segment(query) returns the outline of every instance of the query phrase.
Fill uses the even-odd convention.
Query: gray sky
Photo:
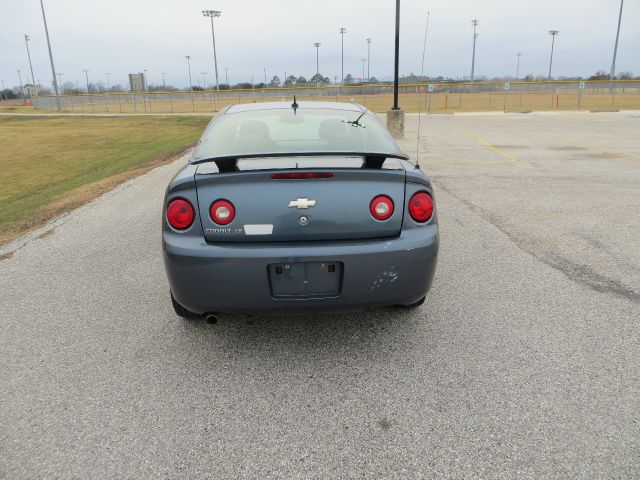
[[[275,73],[282,79],[284,71],[309,78],[315,73],[315,42],[320,42],[320,71],[331,79],[340,74],[340,44],[339,27],[345,26],[345,73],[362,76],[362,57],[366,56],[365,38],[371,37],[371,75],[380,79],[389,78],[393,70],[394,0],[330,0],[312,2],[297,0],[184,0],[110,0],[103,2],[80,0],[45,0],[56,70],[63,73],[62,81],[84,81],[83,68],[89,69],[90,81],[105,81],[104,72],[111,72],[111,83],[127,84],[127,73],[149,69],[149,83],[162,83],[161,72],[166,72],[167,83],[180,86],[189,84],[185,54],[191,55],[193,77],[207,71],[207,84],[214,83],[210,23],[200,13],[202,9],[218,9],[223,11],[216,24],[220,82],[225,81],[225,67],[229,68],[229,82],[263,80],[265,66],[269,80]],[[591,75],[598,69],[610,70],[620,0],[436,0],[432,1],[402,0],[401,27],[401,74],[419,73],[426,12],[431,11],[431,17],[425,74],[461,77],[470,73],[472,37],[471,19],[479,18],[476,76],[515,75],[516,51],[523,52],[520,74],[547,74],[551,38],[548,29],[559,29],[554,60],[554,75]],[[43,24],[38,0],[0,0],[0,75],[7,87],[18,84],[16,69],[29,76],[23,33],[29,34],[35,76],[41,83],[50,85],[51,81]],[[626,0],[616,70],[640,73],[640,0]]]

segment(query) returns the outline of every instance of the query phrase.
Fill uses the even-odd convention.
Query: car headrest
[[[241,124],[239,131],[239,136],[246,136],[250,135],[257,136],[263,138],[270,138],[269,130],[267,125],[265,122],[258,120],[251,120]]]
[[[320,123],[319,130],[318,134],[321,139],[328,140],[333,138],[339,136],[343,135],[347,133],[346,124],[338,119],[325,119]]]

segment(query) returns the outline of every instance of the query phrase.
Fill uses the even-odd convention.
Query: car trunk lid
[[[361,169],[296,169],[249,171],[229,173],[205,173],[207,169],[200,169],[196,175],[198,203],[205,239],[212,243],[235,242],[271,242],[339,240],[394,237],[400,233],[404,208],[405,180],[405,170]],[[216,200],[226,200],[232,203],[235,210],[233,221],[226,225],[220,225],[211,220],[210,207]],[[392,199],[395,208],[391,217],[384,221],[375,220],[370,212],[370,202],[378,195],[385,195]],[[327,178],[280,179],[271,176],[281,177],[288,173],[300,174],[311,172],[321,174]]]

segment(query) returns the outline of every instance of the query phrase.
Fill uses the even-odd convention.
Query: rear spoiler
[[[323,156],[353,156],[364,157],[364,163],[363,168],[372,169],[381,169],[386,159],[393,158],[403,160],[409,160],[409,156],[398,153],[374,153],[352,152],[288,152],[286,153],[252,154],[237,156],[227,156],[198,159],[190,159],[189,164],[199,164],[212,162],[215,163],[220,173],[228,173],[238,171],[237,164],[238,160],[244,159],[259,158],[298,157]]]

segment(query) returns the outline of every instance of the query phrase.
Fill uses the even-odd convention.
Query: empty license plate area
[[[338,262],[302,262],[298,263],[282,263],[269,265],[269,277],[273,298],[302,297],[311,297],[334,296],[339,295],[342,271],[342,264]]]

